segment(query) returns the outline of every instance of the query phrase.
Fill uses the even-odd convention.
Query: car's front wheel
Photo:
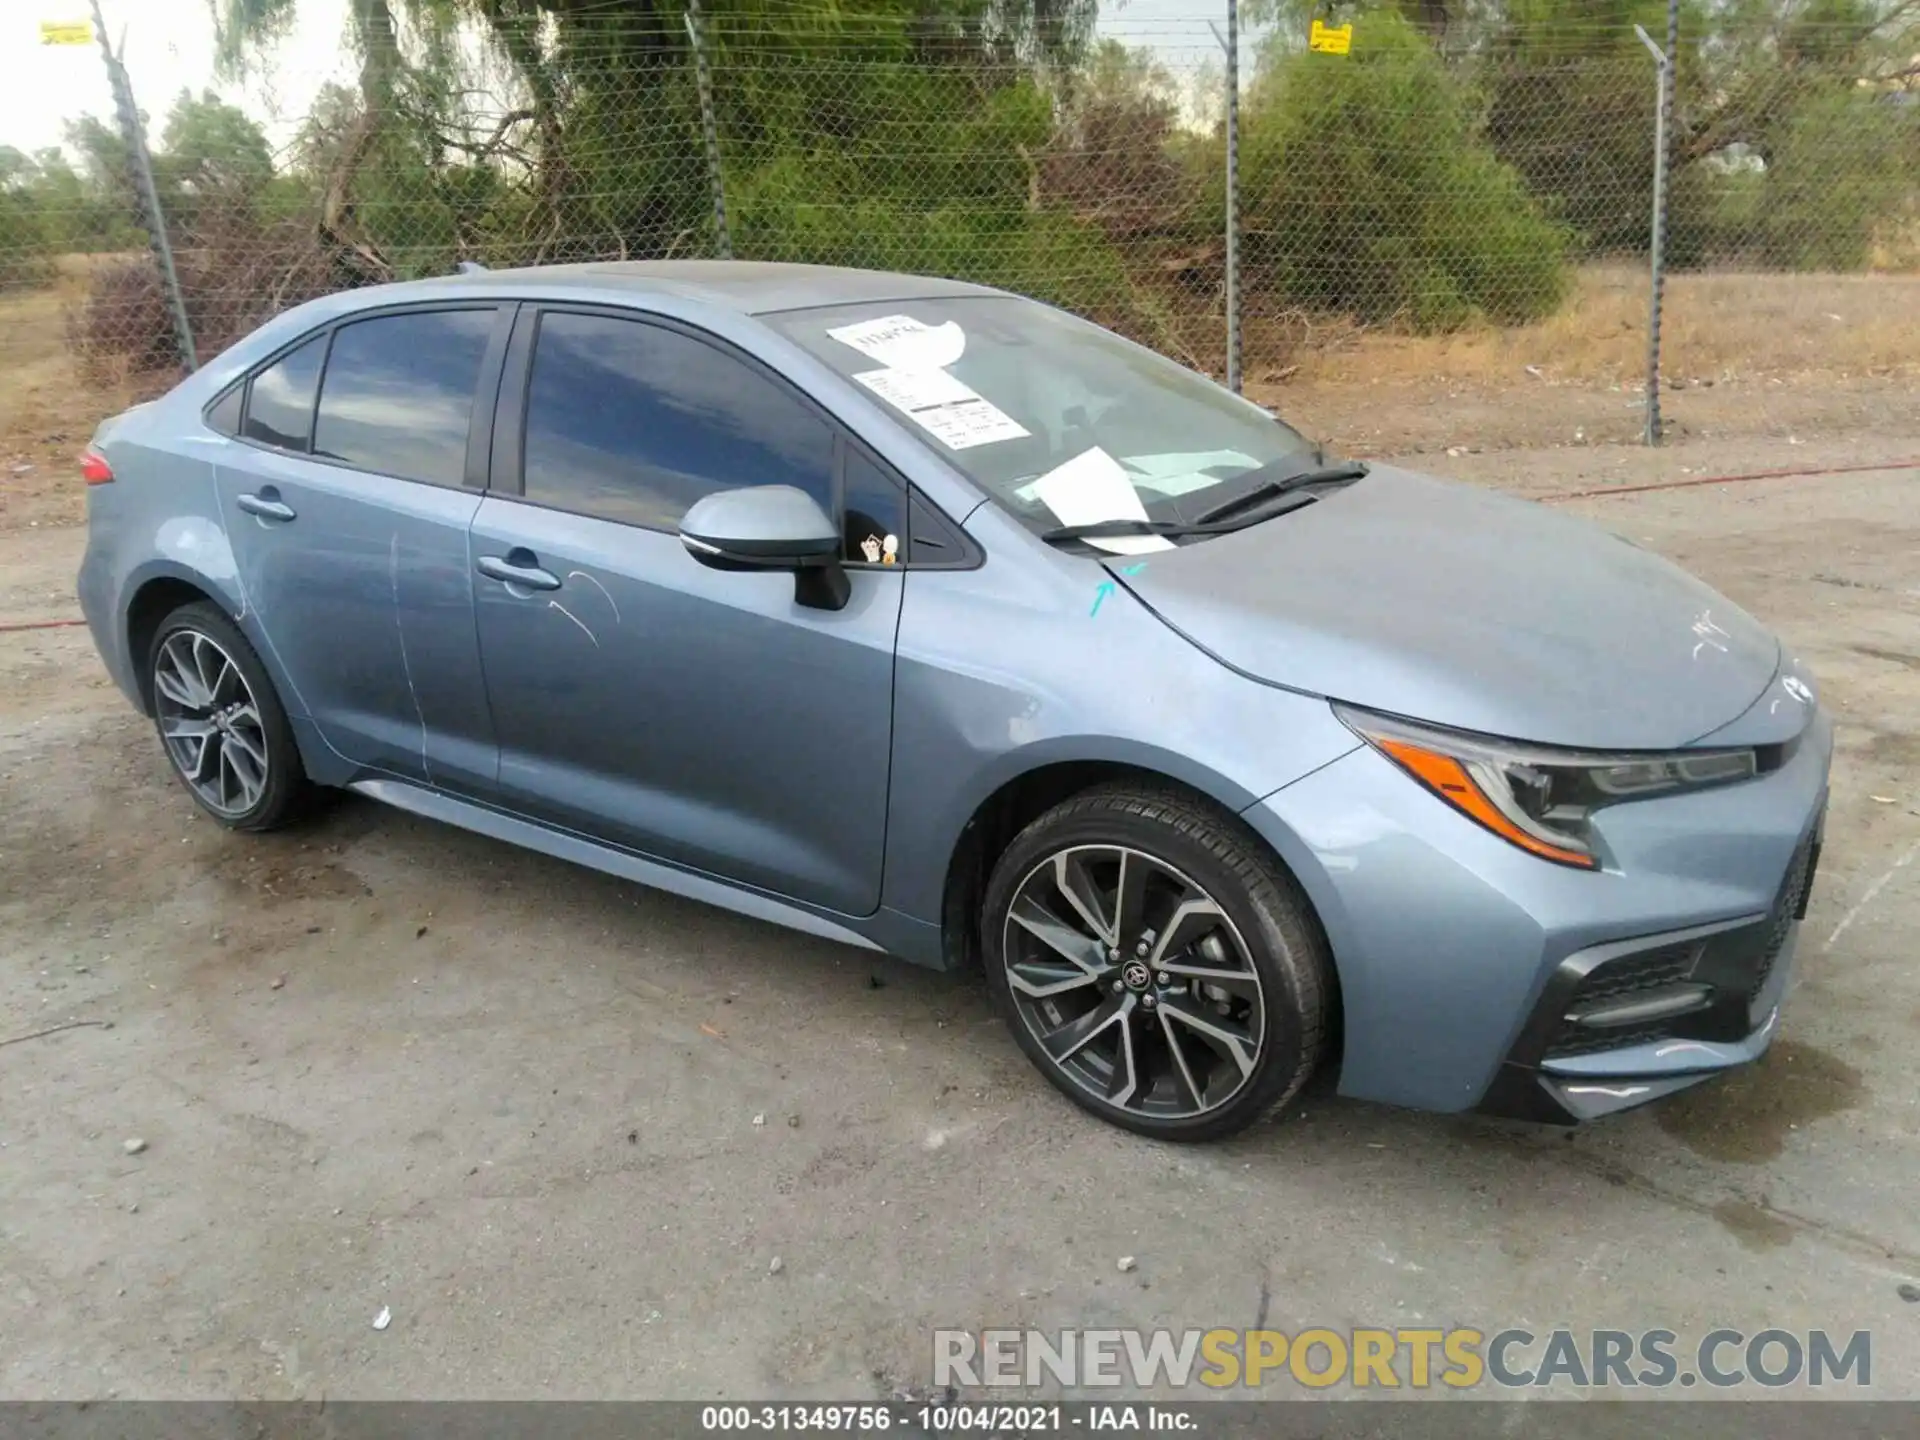
[[[1296,1094],[1321,1058],[1332,983],[1324,941],[1296,885],[1241,822],[1180,791],[1121,785],[1089,790],[1058,805],[1024,829],[1001,857],[986,888],[982,936],[988,979],[1022,1047],[1051,1082],[1083,1107],[1129,1130],[1169,1140],[1206,1140],[1235,1133]]]
[[[147,659],[154,719],[168,759],[197,804],[220,823],[236,830],[263,831],[285,824],[298,815],[309,787],[288,720],[265,670],[246,638],[213,603],[197,602],[174,610],[157,627]]]

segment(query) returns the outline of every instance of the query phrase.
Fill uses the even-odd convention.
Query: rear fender
[[[154,555],[131,572],[124,587],[118,640],[136,678],[144,668],[145,656],[134,653],[132,626],[144,592],[158,581],[176,581],[192,586],[214,603],[239,627],[267,671],[288,715],[302,718],[308,710],[291,678],[284,671],[249,605],[227,536],[215,520],[197,516],[177,516],[162,522],[155,536]]]

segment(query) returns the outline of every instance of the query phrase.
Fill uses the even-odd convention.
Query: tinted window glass
[[[314,394],[326,348],[326,337],[322,335],[305,343],[256,376],[251,383],[244,432],[246,438],[283,449],[306,450],[312,421]]]
[[[968,562],[969,552],[958,531],[937,508],[916,490],[911,497],[909,528],[910,534],[908,558],[916,565],[960,565]]]
[[[905,492],[893,477],[858,451],[849,446],[844,475],[844,559],[850,563],[904,564],[908,558]]]
[[[314,441],[314,455],[402,478],[452,486],[463,483],[469,419],[482,361],[495,316],[493,311],[447,311],[386,316],[342,326],[336,333],[323,384]]]
[[[223,434],[231,436],[239,433],[245,392],[245,386],[235,386],[219,399],[207,413],[206,419],[210,427]]]
[[[659,528],[671,528],[696,500],[720,488],[786,483],[802,488],[831,509],[833,432],[794,396],[738,359],[706,341],[660,326],[610,317],[549,313],[540,322],[528,399],[525,441],[525,493],[529,499],[618,521]]]

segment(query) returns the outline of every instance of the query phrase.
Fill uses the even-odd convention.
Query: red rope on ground
[[[87,622],[82,619],[55,619],[57,620],[0,623],[0,632],[26,631],[53,628],[80,626]]]
[[[1846,466],[1773,470],[1721,476],[1699,477],[1637,485],[1594,488],[1543,497],[1548,503],[1574,499],[1613,496],[1707,485],[1761,480],[1824,476],[1888,470],[1920,468],[1920,457]]]

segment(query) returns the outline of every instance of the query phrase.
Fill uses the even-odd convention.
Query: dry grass
[[[1803,275],[1706,273],[1674,275],[1667,284],[1663,312],[1663,373],[1684,383],[1780,376],[1884,376],[1920,370],[1920,274]],[[1486,327],[1443,336],[1405,336],[1337,327],[1292,356],[1302,378],[1329,384],[1370,384],[1442,376],[1454,383],[1512,382],[1530,366],[1555,379],[1621,384],[1639,381],[1645,376],[1648,276],[1638,267],[1594,266],[1582,271],[1571,303],[1543,323],[1509,330]],[[1258,321],[1249,324],[1249,350],[1259,337]]]
[[[84,494],[74,461],[99,421],[130,404],[143,387],[133,379],[88,382],[81,377],[68,346],[67,311],[84,297],[91,270],[112,257],[67,256],[61,259],[55,284],[39,290],[0,293],[0,530],[75,522],[84,510]]]

